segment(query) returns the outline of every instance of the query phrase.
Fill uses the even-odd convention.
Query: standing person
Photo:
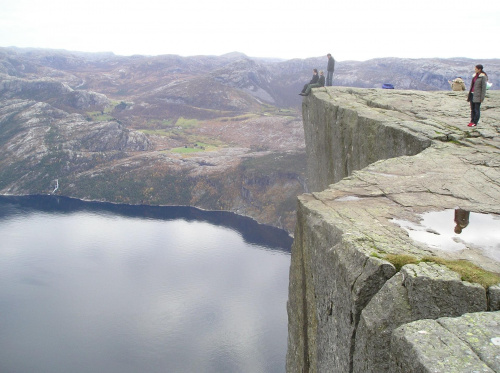
[[[313,69],[313,76],[310,82],[304,85],[303,89],[302,89],[301,93],[298,94],[301,95],[306,92],[306,90],[309,84],[314,84],[318,82],[319,78],[318,74],[318,70],[317,69]]]
[[[326,86],[332,86],[333,75],[334,71],[335,61],[331,54],[329,52],[327,55],[328,60],[327,71]]]
[[[483,70],[483,65],[479,64],[475,66],[475,73],[472,80],[467,100],[470,104],[471,110],[471,120],[467,127],[476,127],[480,118],[480,106],[483,101],[485,97],[488,77],[486,73]]]
[[[464,82],[460,76],[452,81],[448,80],[448,82],[451,86],[451,89],[454,91],[465,91],[466,87]]]
[[[320,71],[319,73],[320,75],[317,83],[309,84],[308,84],[306,89],[304,93],[300,93],[300,95],[304,96],[308,96],[312,88],[323,87],[325,86],[325,79],[323,71]]]

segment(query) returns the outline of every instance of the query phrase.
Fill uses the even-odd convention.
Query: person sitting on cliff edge
[[[304,96],[308,96],[312,88],[320,87],[324,87],[325,85],[325,79],[324,72],[322,71],[319,72],[320,76],[317,83],[309,84],[308,84],[306,89],[304,93],[300,93],[300,95]]]
[[[318,70],[317,69],[313,69],[313,76],[310,82],[304,85],[303,89],[302,90],[300,94],[299,92],[299,95],[303,95],[305,92],[309,84],[314,84],[318,82],[319,78],[318,74]]]

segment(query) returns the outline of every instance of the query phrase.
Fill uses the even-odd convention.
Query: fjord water
[[[0,197],[0,372],[9,373],[106,372],[284,372],[287,334],[286,306],[291,239],[285,232],[227,212],[208,212],[186,207],[128,206],[86,202],[54,196]]]

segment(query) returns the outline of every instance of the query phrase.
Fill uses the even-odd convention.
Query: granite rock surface
[[[451,211],[450,222],[453,230],[453,210],[459,209],[491,218],[495,228],[500,222],[500,94],[490,91],[482,105],[481,119],[477,128],[467,128],[470,112],[465,93],[408,91],[329,87],[316,89],[303,102],[304,128],[308,161],[308,184],[313,193],[300,196],[290,275],[288,311],[289,319],[287,372],[378,372],[391,371],[389,343],[396,328],[421,319],[436,319],[498,309],[498,286],[485,287],[463,281],[460,275],[441,265],[424,263],[408,264],[398,269],[388,257],[410,256],[417,262],[424,258],[467,261],[487,271],[500,274],[500,262],[480,245],[467,244],[461,250],[452,250],[415,239],[414,232],[397,223],[403,221],[418,227],[422,224],[424,214]],[[428,226],[424,231],[437,236],[444,235]],[[453,241],[460,242],[460,236],[455,235]],[[425,356],[425,344],[419,356]],[[420,372],[416,366],[408,372]],[[462,351],[458,345],[454,352]]]

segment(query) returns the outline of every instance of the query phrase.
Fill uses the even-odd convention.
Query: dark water
[[[287,334],[286,306],[291,239],[283,231],[260,225],[249,219],[225,212],[207,212],[187,207],[128,206],[85,202],[66,198],[47,196],[9,198],[0,196],[0,373],[85,372],[284,372]]]

